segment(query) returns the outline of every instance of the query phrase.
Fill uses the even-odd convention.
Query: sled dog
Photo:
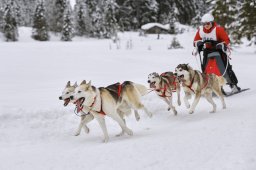
[[[117,122],[120,126],[122,130],[121,134],[126,133],[129,135],[133,135],[132,130],[127,127],[123,118],[124,115],[131,112],[131,108],[136,110],[143,109],[148,115],[150,118],[152,115],[152,113],[148,111],[142,103],[140,97],[147,93],[147,89],[145,86],[128,81],[126,81],[122,84],[118,83],[107,87],[103,87],[97,88],[91,85],[91,81],[87,84],[85,80],[75,89],[75,94],[70,98],[76,100],[77,110],[78,112],[82,110],[85,113],[90,113],[96,118],[100,125],[104,135],[104,142],[108,142],[109,138],[105,122],[104,116],[106,115],[110,117]]]
[[[64,106],[66,106],[70,103],[74,103],[75,101],[70,99],[70,97],[74,95],[75,89],[78,86],[76,82],[74,85],[71,85],[70,81],[68,81],[63,91],[61,97],[60,95],[59,99],[64,101]],[[95,118],[94,117],[92,114],[87,114],[85,115],[81,115],[81,118],[79,126],[75,134],[75,136],[77,136],[81,133],[81,129],[84,128],[85,133],[89,133],[89,128],[85,125],[88,123]]]
[[[224,78],[222,76],[218,76],[214,74],[206,74],[202,73],[197,70],[193,70],[188,64],[179,64],[175,69],[175,71],[180,82],[181,83],[185,93],[184,100],[184,102],[187,108],[190,108],[189,113],[191,114],[194,112],[195,108],[198,103],[201,96],[202,95],[204,95],[208,102],[213,106],[213,110],[209,113],[213,113],[216,112],[216,105],[213,100],[212,97],[212,92],[214,92],[220,99],[221,100],[223,109],[227,108],[226,107],[226,106],[221,88],[226,82]],[[195,96],[194,100],[191,107],[188,101],[188,99],[190,99],[192,94],[196,95]]]
[[[177,115],[177,112],[174,106],[173,105],[173,92],[176,91],[177,93],[177,101],[178,105],[181,105],[180,96],[180,85],[177,78],[176,77],[173,72],[168,72],[162,73],[160,76],[158,73],[154,72],[148,75],[148,81],[150,88],[152,88],[161,99],[165,101],[168,105],[168,112],[171,108],[175,115]]]
[[[76,82],[74,85],[71,85],[70,81],[68,81],[63,91],[61,96],[59,98],[60,100],[64,100],[64,106],[66,106],[70,103],[73,103],[75,106],[75,100],[71,100],[71,98],[70,97],[74,95],[75,89],[78,86]],[[86,114],[81,114],[81,118],[78,129],[77,130],[75,134],[75,136],[81,135],[80,134],[83,127],[85,131],[85,133],[89,133],[89,128],[85,125],[94,119],[94,117],[92,114],[88,113]],[[128,116],[131,112],[131,110],[130,106],[126,105],[123,105],[122,111],[119,111],[119,113],[123,120],[125,121],[124,116]],[[136,120],[139,121],[140,119],[140,118],[139,114],[137,110],[134,110]],[[111,91],[111,86],[106,87],[109,88]],[[122,135],[121,132],[118,136]]]

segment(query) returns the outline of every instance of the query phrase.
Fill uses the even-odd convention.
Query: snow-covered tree
[[[135,15],[135,9],[132,1],[130,0],[118,0],[116,1],[119,7],[116,17],[118,25],[119,25],[121,31],[128,31],[133,30],[135,29],[133,25],[133,21],[136,20],[137,22]]]
[[[90,33],[92,28],[91,27],[91,21],[89,17],[88,11],[87,11],[85,2],[81,0],[77,0],[76,4],[74,8],[75,24],[75,34],[79,36],[81,36],[85,35],[89,36],[89,32]]]
[[[99,9],[100,1],[98,0],[85,0],[86,5],[86,9],[88,13],[88,17],[90,18],[91,24],[90,22],[91,28],[89,35],[89,36],[94,37],[98,37],[99,35],[100,34],[95,32],[101,32],[98,30],[100,30],[99,26],[102,24],[99,23],[102,18],[103,20],[102,12],[100,8]]]
[[[196,10],[195,13],[196,11],[196,16],[192,19],[191,23],[193,27],[197,27],[201,25],[201,19],[204,14],[209,13],[210,5],[210,4],[206,2],[208,1],[196,0],[194,1],[196,2],[195,5]]]
[[[195,0],[170,0],[174,3],[173,7],[175,8],[175,16],[176,16],[178,21],[183,24],[191,24],[192,19],[196,16],[196,13]]]
[[[156,0],[143,0],[145,1],[141,1],[140,6],[140,11],[137,12],[140,13],[136,15],[140,16],[139,19],[139,26],[152,22],[156,22],[157,20],[156,13],[157,15],[158,7],[158,2],[157,4]]]
[[[36,40],[42,41],[46,41],[49,40],[48,28],[45,13],[45,7],[43,1],[40,1],[37,6],[34,14],[33,27],[32,33],[32,37]]]
[[[106,0],[104,3],[104,15],[105,13],[104,20],[104,25],[106,32],[107,33],[103,36],[106,38],[116,37],[117,36],[118,26],[116,18],[116,10],[118,9],[118,5],[116,4],[115,0]]]
[[[64,13],[67,8],[67,0],[48,0],[46,4],[48,9],[47,13],[48,15],[48,21],[50,30],[54,32],[58,33],[62,31],[64,18]]]
[[[239,25],[240,27],[239,32],[241,37],[244,36],[251,40],[253,36],[256,36],[256,18],[255,20],[256,12],[256,0],[246,0],[244,1],[243,1],[239,15]]]
[[[8,4],[7,4],[4,10],[3,21],[3,32],[5,36],[7,42],[8,41],[17,41],[18,39],[18,28],[16,19],[15,14],[13,10],[12,3]]]
[[[71,10],[70,8],[66,10],[64,14],[64,18],[62,31],[61,36],[62,34],[61,39],[63,41],[72,41],[73,35],[73,26],[71,16]]]
[[[98,6],[97,5],[96,10],[93,14],[92,17],[93,29],[94,27],[93,32],[93,37],[102,38],[103,38],[105,34],[106,36],[106,30],[104,26],[104,12],[102,8],[101,7],[103,6]]]
[[[231,28],[231,24],[236,20],[236,14],[238,13],[237,8],[237,0],[215,0],[215,4],[212,9],[213,11],[212,13],[214,17],[216,22],[222,26],[224,26],[227,30],[228,31],[232,31],[229,29],[233,29]]]

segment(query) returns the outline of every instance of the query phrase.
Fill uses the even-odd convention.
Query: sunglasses
[[[201,23],[205,26],[208,25],[211,25],[211,22],[210,22]]]

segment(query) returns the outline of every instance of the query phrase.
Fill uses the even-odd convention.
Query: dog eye
[[[81,91],[78,91],[78,93],[81,93]]]
[[[69,92],[66,92],[66,94],[69,94]]]

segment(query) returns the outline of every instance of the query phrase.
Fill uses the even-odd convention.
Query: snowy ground
[[[49,42],[38,42],[31,40],[29,30],[25,28],[20,28],[20,42],[4,43],[0,34],[1,61],[0,66],[0,87],[1,91],[0,106],[0,169],[5,170],[42,170],[50,169],[57,170],[67,170],[71,169],[82,170],[96,169],[113,170],[117,169],[128,170],[132,169],[179,170],[256,170],[256,115],[253,109],[255,102],[256,87],[255,70],[255,48],[242,46],[234,49],[231,62],[242,87],[250,87],[251,90],[226,99],[227,107],[226,111],[221,109],[219,100],[215,98],[218,108],[215,114],[208,113],[212,107],[202,98],[194,114],[190,115],[184,105],[177,107],[178,117],[167,111],[166,105],[152,92],[143,98],[144,103],[154,114],[153,118],[148,118],[144,112],[140,112],[141,120],[137,123],[133,115],[127,118],[127,125],[134,131],[134,136],[114,137],[121,130],[116,123],[107,117],[107,125],[110,137],[109,144],[102,143],[102,133],[96,121],[89,122],[90,133],[86,134],[82,131],[81,135],[77,137],[73,135],[79,123],[79,118],[73,112],[74,106],[63,107],[63,103],[57,99],[68,80],[80,82],[84,79],[89,80],[96,86],[105,86],[117,82],[129,80],[147,85],[147,75],[152,72],[173,71],[176,66],[181,63],[190,63],[194,68],[199,69],[196,60],[191,54],[192,49],[192,41],[195,31],[191,29],[177,37],[184,49],[167,50],[173,36],[167,35],[162,35],[160,40],[156,39],[157,35],[139,38],[138,33],[126,33],[120,35],[120,49],[109,40],[102,40],[75,38],[73,42],[61,42],[55,37]],[[126,49],[130,41],[133,49]]]

